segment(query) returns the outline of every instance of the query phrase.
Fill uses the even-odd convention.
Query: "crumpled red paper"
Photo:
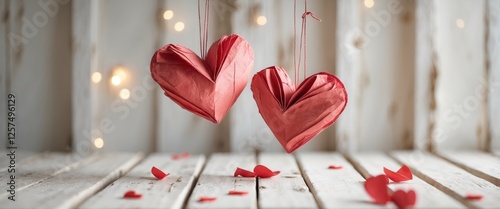
[[[131,190],[127,191],[124,195],[123,198],[128,199],[138,199],[142,197],[142,194],[137,193],[133,190]]]
[[[166,95],[183,108],[214,123],[220,123],[245,87],[247,83],[254,64],[254,53],[249,43],[235,33],[228,36],[224,36],[213,44],[210,48],[204,61],[190,49],[179,45],[173,44],[169,44],[156,51],[152,58],[150,66],[152,78],[160,85]]]
[[[160,180],[164,178],[170,174],[166,173],[165,173],[156,167],[154,165],[151,170],[151,172],[156,178]]]
[[[390,179],[395,182],[399,182],[411,180],[413,177],[411,170],[408,166],[404,165],[396,172],[395,172],[384,167],[384,172],[387,176]]]
[[[272,66],[257,73],[252,79],[251,88],[260,113],[267,124],[287,153],[291,153],[306,143],[322,131],[334,123],[346,107],[348,96],[343,83],[335,76],[326,72],[321,72],[313,75],[304,80],[297,88],[283,68],[276,66]]]

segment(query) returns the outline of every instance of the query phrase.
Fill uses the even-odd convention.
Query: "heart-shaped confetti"
[[[254,53],[249,43],[235,33],[228,36],[224,36],[213,44],[210,48],[204,61],[190,49],[179,45],[170,44],[163,47],[156,52],[152,58],[150,66],[152,78],[157,82],[164,91],[165,95],[183,108],[214,123],[218,123],[222,120],[243,90],[247,83],[254,64]]]
[[[186,159],[190,157],[190,154],[186,152],[179,154],[172,154],[172,158],[173,160],[177,160]]]
[[[263,178],[269,178],[277,175],[281,172],[279,171],[271,171],[270,169],[263,165],[258,165],[254,167],[254,172],[256,176]]]
[[[364,184],[365,189],[366,191],[370,196],[376,204],[387,204],[391,199],[387,185],[388,185],[388,178],[384,175],[379,175],[372,177],[368,178]]]
[[[236,195],[243,196],[248,194],[248,192],[246,191],[240,191],[232,190],[227,193],[230,195]]]
[[[482,195],[476,194],[467,194],[465,197],[466,199],[471,200],[480,200],[484,197]]]
[[[159,169],[154,166],[153,166],[151,170],[151,172],[156,178],[160,180],[164,178],[170,174],[166,173],[165,173]]]
[[[256,177],[256,174],[254,172],[243,169],[238,167],[235,171],[234,173],[234,177],[239,177],[237,176],[246,177]]]
[[[138,199],[142,197],[142,194],[139,194],[134,191],[134,190],[130,190],[126,192],[123,196],[123,198],[128,199]]]
[[[384,167],[384,172],[387,176],[390,179],[395,182],[399,182],[411,180],[413,177],[411,170],[408,166],[404,165],[396,172],[395,172]]]
[[[272,66],[261,71],[254,75],[251,85],[252,92],[260,113],[266,123],[287,153],[292,153],[310,140],[322,131],[334,123],[346,107],[348,97],[343,83],[335,76],[326,72],[317,73],[305,79],[297,88],[283,68],[276,66]]]
[[[214,197],[201,196],[198,201],[199,202],[213,202],[217,200],[217,199],[218,198]]]
[[[341,169],[344,167],[340,165],[329,165],[329,167],[327,168],[332,169]]]
[[[404,209],[409,208],[415,205],[416,201],[416,194],[414,190],[405,191],[401,190],[396,190],[392,195],[391,200],[397,205],[399,209]]]

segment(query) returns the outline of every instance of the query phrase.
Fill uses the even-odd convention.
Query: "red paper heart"
[[[467,194],[465,197],[466,199],[471,200],[480,200],[484,197],[482,195],[476,194]]]
[[[152,78],[157,82],[164,91],[166,95],[183,108],[191,112],[215,123],[219,123],[227,113],[245,87],[253,67],[254,59],[254,52],[247,41],[235,34],[228,36],[224,36],[213,44],[210,48],[206,56],[205,61],[188,48],[179,45],[171,44],[165,46],[158,50],[152,58],[150,66]]]
[[[217,198],[215,197],[211,197],[201,196],[198,201],[201,202],[213,202],[217,200]]]
[[[240,191],[232,190],[227,193],[230,195],[236,195],[243,196],[248,194],[248,192],[246,191]]]
[[[327,168],[332,169],[341,169],[344,167],[340,165],[329,165],[329,167]]]
[[[410,168],[405,165],[404,165],[396,172],[395,172],[384,167],[384,172],[387,176],[390,179],[395,182],[400,182],[404,181],[411,180],[413,176],[411,171]]]
[[[291,153],[306,143],[322,131],[334,123],[339,116],[343,111],[347,103],[347,93],[342,82],[335,76],[325,72],[317,73],[305,79],[297,88],[289,78],[285,70],[280,67],[274,66],[265,69],[257,73],[252,79],[251,88],[260,113],[267,124],[286,151],[286,152]]]
[[[235,171],[234,176],[235,177],[239,176],[244,177],[255,177],[256,175],[255,173],[244,169],[242,169],[238,167],[237,168]]]
[[[142,194],[139,194],[134,191],[134,190],[130,190],[128,191],[124,194],[123,198],[132,199],[137,199],[142,197]]]
[[[365,189],[370,196],[371,196],[375,203],[380,204],[387,204],[391,199],[387,186],[388,184],[388,178],[384,175],[378,175],[380,176],[371,177],[367,179],[364,185]]]
[[[409,208],[415,205],[416,201],[416,194],[414,190],[410,190],[406,192],[402,190],[398,190],[393,193],[391,198],[393,202],[397,205],[399,209],[402,209]]]
[[[160,180],[164,178],[170,174],[167,174],[162,171],[154,166],[153,166],[151,170],[151,172],[156,178]]]
[[[256,176],[263,178],[269,178],[277,175],[281,172],[279,171],[274,171],[274,172],[270,170],[270,169],[265,166],[261,165],[258,165],[254,167],[254,172]]]

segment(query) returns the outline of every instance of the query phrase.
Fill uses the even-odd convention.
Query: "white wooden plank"
[[[388,185],[392,191],[401,190],[407,191],[407,190],[411,189],[415,190],[418,198],[416,203],[415,208],[462,208],[466,207],[451,197],[439,190],[435,187],[427,183],[415,175],[412,180],[406,182]],[[350,158],[366,171],[365,178],[378,175],[383,174],[383,167],[396,171],[401,167],[401,165],[386,155],[381,153],[360,153],[351,155]]]
[[[258,203],[260,209],[297,208],[305,209],[306,208],[317,208],[314,198],[303,178],[294,157],[285,153],[281,154],[273,153],[275,154],[269,154],[265,153],[258,156],[258,163],[266,166],[274,171],[281,171],[280,175],[272,178],[258,178],[258,186],[259,198]]]
[[[92,87],[90,77],[93,72],[98,71],[97,41],[98,37],[97,27],[99,18],[98,7],[99,4],[97,0],[90,0],[86,1],[76,1],[72,2],[72,40],[73,44],[72,71],[72,108],[73,112],[72,117],[72,138],[73,150],[81,154],[86,150],[93,149],[93,145],[92,140],[99,137],[103,138],[102,133],[94,126],[96,114],[95,110],[97,104],[95,100],[95,86]]]
[[[121,176],[142,159],[142,154],[104,154],[97,157],[89,163],[74,170],[60,174],[42,181],[16,193],[16,197],[18,201],[11,201],[4,198],[0,200],[0,208],[69,208],[74,207],[87,198]]]
[[[0,181],[5,182],[9,182],[12,174],[16,178],[15,182],[16,192],[17,192],[37,183],[56,175],[76,168],[86,162],[95,158],[97,156],[91,156],[87,158],[82,158],[78,156],[64,153],[44,153],[16,163],[14,168],[16,172],[7,172],[10,170],[4,170],[0,172]],[[6,199],[9,195],[8,189],[11,186],[3,183],[0,187],[0,197]]]
[[[205,161],[205,156],[192,156],[187,159],[173,160],[170,155],[157,153],[151,155],[123,177],[117,180],[82,204],[79,208],[182,208],[185,201],[194,183],[195,178],[198,176]],[[170,173],[168,177],[159,181],[152,177],[151,172],[152,165],[165,172]],[[143,195],[141,199],[133,201],[122,198],[124,193],[129,190],[133,190]]]
[[[449,0],[435,1],[436,11],[435,21],[436,37],[435,41],[438,61],[437,70],[438,75],[436,89],[436,116],[437,116],[434,142],[436,149],[470,149],[477,148],[479,144],[483,142],[488,129],[485,123],[485,106],[483,105],[485,97],[484,91],[489,87],[485,83],[485,26],[484,22],[485,14],[485,1]]]
[[[363,187],[364,178],[356,170],[346,159],[339,154],[335,153],[299,153],[297,156],[298,162],[305,180],[315,197],[320,208],[384,208],[379,205],[372,204],[370,197],[366,193]],[[332,164],[343,166],[344,168],[332,170],[327,167]]]
[[[451,161],[463,169],[500,187],[500,159],[488,153],[477,151],[461,151],[441,150],[437,154]]]
[[[495,155],[500,157],[500,150],[496,150],[492,152],[495,154]]]
[[[416,50],[415,71],[415,101],[414,114],[415,120],[414,143],[414,147],[418,149],[430,149],[432,146],[432,134],[435,124],[435,119],[434,114],[436,106],[435,90],[437,73],[436,69],[437,61],[435,45],[435,31],[434,27],[435,23],[434,17],[435,9],[435,1],[415,1],[416,7],[416,35],[415,46]]]
[[[16,164],[17,164],[24,161],[29,159],[38,157],[38,156],[37,152],[28,151],[20,150],[3,150],[1,151],[0,152],[0,172],[8,169],[8,167],[11,163],[11,155],[12,155],[11,151],[15,152],[15,158],[14,160]]]
[[[401,163],[405,164],[412,168],[412,171],[415,175],[461,202],[470,208],[487,208],[498,207],[498,197],[500,197],[500,188],[483,179],[479,178],[456,166],[444,160],[429,153],[418,151],[399,151],[397,152],[391,152],[391,155]],[[468,200],[464,197],[469,194],[478,194],[484,196],[481,201]]]
[[[256,157],[251,154],[213,154],[207,163],[187,203],[187,208],[216,208],[220,209],[227,208],[257,208],[256,183],[256,179],[254,178],[232,177],[237,166],[238,167],[249,170],[252,170],[256,164]],[[248,194],[244,196],[238,196],[228,195],[229,190],[248,191]],[[218,199],[214,202],[197,202],[201,196],[215,197]]]
[[[500,149],[500,129],[497,127],[500,127],[500,94],[498,93],[500,90],[500,59],[497,58],[500,57],[500,1],[492,0],[488,0],[487,3],[488,22],[488,27],[487,54],[488,63],[487,67],[489,67],[489,96],[488,100],[489,104],[489,127],[491,143],[489,149]]]

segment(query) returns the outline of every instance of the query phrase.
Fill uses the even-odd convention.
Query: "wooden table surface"
[[[396,171],[403,163],[412,168],[414,179],[405,183],[389,184],[391,191],[414,189],[417,194],[417,202],[414,208],[500,208],[500,155],[473,151],[443,151],[435,154],[418,151],[396,151],[388,153],[363,153],[346,156],[338,153],[315,152],[292,155],[281,153],[246,154],[228,153],[215,153],[206,158],[202,155],[193,155],[183,159],[174,159],[171,154],[157,153],[146,156],[140,153],[99,153],[86,157],[65,153],[40,153],[18,152],[16,156],[15,201],[8,200],[10,175],[8,168],[10,161],[5,152],[0,152],[0,208],[196,208],[361,208],[397,208],[392,202],[384,206],[373,204],[363,187],[365,178],[383,173],[383,166]],[[263,164],[273,170],[282,171],[278,176],[267,179],[232,177],[237,166],[251,171],[256,164]],[[152,165],[171,174],[162,180],[157,180],[151,173]],[[123,194],[129,190],[133,190],[143,195],[141,199],[124,199]],[[249,191],[247,195],[241,196],[227,195],[230,190]],[[198,202],[201,196],[218,197],[215,202]],[[483,196],[483,200],[469,200],[464,197],[469,194],[478,194]],[[342,169],[328,169],[328,165],[340,165]]]

